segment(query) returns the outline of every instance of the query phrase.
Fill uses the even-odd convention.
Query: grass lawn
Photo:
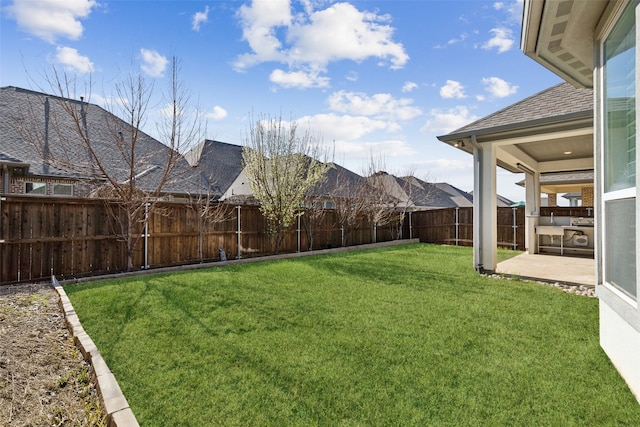
[[[83,324],[115,374],[137,418],[142,426],[267,425],[418,425],[551,425],[555,426],[640,425],[640,406],[598,345],[598,300],[569,294],[544,285],[483,277],[473,272],[471,248],[417,244],[405,246],[168,274],[65,286]]]

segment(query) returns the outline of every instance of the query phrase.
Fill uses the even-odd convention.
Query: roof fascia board
[[[521,122],[475,130],[471,130],[439,136],[436,137],[441,141],[446,142],[453,141],[471,137],[473,135],[485,137],[491,135],[510,132],[517,132],[536,133],[550,127],[562,127],[564,124],[567,128],[584,127],[589,127],[593,133],[593,110],[587,110],[585,111],[547,118],[533,120],[526,122]]]

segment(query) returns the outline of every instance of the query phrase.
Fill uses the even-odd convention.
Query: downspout
[[[481,226],[483,217],[482,209],[479,208],[480,200],[480,190],[483,186],[481,169],[483,148],[477,141],[475,134],[471,134],[470,141],[474,150],[474,186],[476,187],[474,193],[474,240],[477,239],[476,243],[478,250],[477,254],[478,258],[474,267],[478,273],[483,274],[484,272],[484,267],[482,262],[483,258],[483,231]]]

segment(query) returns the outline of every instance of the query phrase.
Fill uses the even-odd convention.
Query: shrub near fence
[[[126,266],[126,253],[124,244],[114,233],[116,222],[109,214],[104,201],[91,199],[12,196],[0,197],[0,284],[48,279],[53,273],[61,279],[125,271]],[[150,268],[220,260],[219,250],[223,248],[228,259],[260,256],[272,254],[272,243],[267,231],[267,223],[257,206],[225,206],[224,220],[219,222],[201,221],[198,206],[182,203],[163,203],[150,215],[147,236],[140,239],[134,258],[134,266]],[[450,208],[415,212],[406,217],[401,232],[402,238],[419,238],[421,242],[471,246],[473,242],[473,208]],[[498,246],[524,250],[524,208],[498,208]],[[343,230],[337,224],[335,212],[327,209],[322,222],[314,225],[314,250],[341,246]],[[283,253],[309,250],[303,215],[287,232],[281,249]],[[373,242],[372,229],[363,217],[360,226],[347,232],[347,246]],[[571,216],[592,216],[593,208],[542,208],[542,215]],[[375,235],[378,242],[393,240],[399,236],[397,223],[377,228]]]

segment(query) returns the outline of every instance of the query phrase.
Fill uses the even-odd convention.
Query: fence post
[[[513,225],[512,224],[513,232],[513,250],[517,250],[517,228],[516,215],[517,207],[512,207],[512,211]]]
[[[456,246],[459,245],[459,207],[456,207],[455,210],[455,238]]]
[[[298,214],[297,217],[297,252],[301,252],[301,214]]]
[[[148,256],[148,240],[149,232],[148,234],[149,214],[149,203],[145,203],[145,216],[144,239],[144,270],[149,269]]]
[[[236,234],[237,232],[237,254],[236,259],[241,259],[241,218],[240,220],[241,206],[239,205],[236,206],[237,214],[237,229]]]

